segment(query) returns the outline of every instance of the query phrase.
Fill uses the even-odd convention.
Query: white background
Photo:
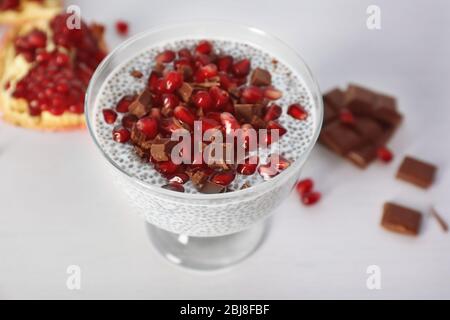
[[[427,1],[260,1],[189,1],[87,0],[74,2],[81,6],[83,18],[108,24],[108,41],[112,48],[121,41],[111,27],[117,18],[129,20],[133,34],[164,23],[217,18],[253,25],[275,34],[301,53],[310,66],[324,90],[353,81],[396,95],[407,120],[390,144],[397,156],[391,165],[375,164],[366,171],[357,169],[317,146],[305,169],[305,176],[313,176],[324,196],[321,204],[307,210],[293,193],[277,210],[269,238],[254,256],[230,270],[207,274],[191,272],[170,265],[156,253],[147,239],[143,221],[129,212],[125,199],[112,184],[104,163],[86,132],[56,134],[32,132],[0,123],[0,298],[81,298],[212,299],[397,298],[450,298],[450,234],[444,234],[434,220],[428,218],[428,208],[434,204],[445,218],[450,221],[449,137],[450,125],[449,85],[450,81],[450,1]],[[389,233],[379,226],[382,203],[393,200],[423,211],[426,216],[420,237],[415,238]],[[433,188],[425,192],[393,178],[404,154],[413,154],[439,165],[438,179]],[[382,31],[369,31],[366,27],[366,9],[369,4],[379,4],[382,15]],[[82,291],[69,291],[66,287],[66,267],[73,264],[82,267]],[[379,265],[382,272],[382,290],[372,292],[366,288],[366,267],[373,264]]]

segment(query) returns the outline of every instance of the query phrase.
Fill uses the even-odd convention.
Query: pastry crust
[[[55,116],[45,110],[38,116],[31,116],[28,111],[27,101],[24,99],[17,99],[12,97],[12,91],[14,90],[16,82],[25,76],[31,65],[25,61],[23,57],[15,55],[14,40],[18,35],[21,35],[35,28],[48,31],[49,19],[44,20],[39,20],[29,21],[19,26],[11,26],[2,39],[0,45],[0,114],[5,121],[14,125],[26,128],[50,131],[62,131],[79,129],[85,127],[85,118],[84,114],[76,114],[66,111],[63,115]],[[93,24],[92,29],[99,42],[100,48],[106,52],[106,45],[103,36],[102,29]],[[10,83],[9,89],[6,89],[6,83]]]
[[[43,4],[32,0],[20,0],[20,5],[18,10],[8,10],[0,12],[0,24],[15,25],[19,25],[25,23],[26,21],[40,19],[50,19],[55,15],[61,12],[63,5],[63,0],[43,0]]]

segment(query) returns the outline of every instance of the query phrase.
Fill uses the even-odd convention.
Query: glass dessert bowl
[[[174,26],[157,29],[136,36],[122,44],[107,57],[95,72],[87,92],[85,111],[90,132],[98,148],[111,165],[117,184],[128,195],[131,204],[147,221],[150,238],[158,250],[170,261],[183,266],[201,270],[219,269],[234,264],[248,256],[259,246],[267,230],[267,219],[273,211],[291,191],[299,177],[302,166],[308,157],[319,135],[322,120],[323,106],[320,91],[307,66],[295,52],[279,40],[258,29],[223,23],[201,23]],[[117,143],[122,137],[115,134],[111,126],[118,121],[116,115],[107,124],[104,110],[117,105],[123,97],[141,92],[149,85],[148,79],[154,66],[155,58],[168,50],[176,52],[184,48],[194,48],[203,40],[209,41],[220,56],[230,55],[237,61],[247,58],[251,60],[252,68],[257,67],[271,72],[272,86],[283,92],[283,96],[275,102],[282,107],[282,115],[277,120],[286,130],[281,138],[260,154],[260,163],[267,163],[275,147],[283,158],[289,159],[288,167],[267,178],[259,171],[252,175],[240,175],[226,188],[228,192],[210,194],[200,193],[190,181],[183,186],[184,193],[161,187],[167,183],[154,167],[142,161],[133,150],[133,145],[126,143]],[[289,108],[294,104],[299,104],[307,116],[300,119]]]

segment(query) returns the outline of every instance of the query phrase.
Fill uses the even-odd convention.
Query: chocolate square
[[[382,218],[381,225],[388,230],[399,233],[410,235],[418,235],[421,224],[422,218],[422,214],[415,210],[392,203],[389,202],[384,205]]]
[[[251,76],[251,80],[250,81],[252,85],[257,86],[267,86],[271,85],[271,74],[267,70],[259,68],[256,68],[253,72]]]
[[[168,138],[158,138],[160,139],[155,139],[152,143],[150,148],[150,152],[153,159],[158,162],[167,161],[170,159],[171,152],[173,148],[177,142],[176,141],[172,141]]]
[[[329,123],[335,119],[338,116],[338,112],[329,104],[325,102],[324,107],[324,117],[323,121],[324,125],[328,124]]]
[[[373,112],[373,117],[378,120],[382,123],[388,126],[396,128],[400,125],[403,119],[403,117],[397,110],[393,109],[390,107],[377,107]]]
[[[352,150],[347,154],[347,158],[353,163],[359,167],[363,169],[365,168],[372,162],[376,159],[377,155],[377,148],[374,144],[369,144],[364,146],[357,148],[359,149]]]
[[[424,188],[428,188],[432,185],[434,181],[437,168],[435,165],[407,156],[403,161],[397,173],[397,178],[404,181],[411,183],[419,187]]]
[[[377,96],[374,92],[368,89],[355,85],[349,85],[345,95],[345,105],[350,111],[356,115],[371,116],[375,105]]]
[[[356,132],[366,139],[373,142],[377,142],[383,135],[384,134],[384,130],[382,126],[376,121],[370,118],[366,117],[357,117],[355,123],[353,127]]]
[[[336,88],[323,95],[323,97],[324,103],[335,109],[335,111],[337,111],[345,106],[345,92],[338,88]]]
[[[382,94],[378,94],[376,98],[375,107],[376,108],[385,108],[391,110],[397,110],[397,103],[396,98],[388,95]]]
[[[151,93],[149,90],[145,89],[144,91],[139,94],[135,100],[131,103],[129,107],[129,111],[130,113],[135,115],[139,118],[143,117],[145,115],[150,111],[151,105]]]
[[[320,136],[320,141],[326,146],[337,153],[341,155],[346,155],[349,151],[357,148],[364,144],[364,139],[349,127],[343,124],[338,121],[336,121],[324,128]]]
[[[202,193],[209,194],[215,194],[224,192],[226,189],[227,188],[223,186],[215,183],[211,181],[206,181],[199,191]]]

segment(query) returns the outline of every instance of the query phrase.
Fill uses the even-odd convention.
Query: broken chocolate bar
[[[251,122],[253,118],[253,116],[261,117],[262,116],[262,112],[264,108],[261,104],[236,104],[234,107],[235,112],[238,119],[239,120],[243,120],[246,122]]]
[[[251,76],[251,80],[250,81],[252,85],[257,86],[267,86],[271,85],[271,75],[267,70],[259,68],[256,68],[253,72]]]
[[[176,141],[172,141],[168,138],[160,138],[153,141],[152,142],[150,149],[150,153],[153,159],[158,162],[167,161],[170,159],[170,155],[173,148],[176,143]]]
[[[411,235],[418,235],[422,219],[422,214],[415,210],[392,203],[385,203],[383,211],[383,215],[381,225],[388,230],[404,234]]]
[[[209,194],[223,193],[226,189],[226,187],[222,185],[215,183],[211,181],[206,181],[199,191],[202,193]]]
[[[149,90],[145,89],[144,91],[139,94],[135,101],[132,102],[129,107],[129,112],[134,115],[140,118],[147,114],[150,110],[151,106],[151,93]]]
[[[371,116],[374,108],[377,96],[374,92],[360,86],[355,85],[351,84],[348,88],[345,95],[345,105],[352,113],[356,115],[360,115]]]
[[[323,96],[324,103],[335,110],[336,111],[344,107],[345,103],[345,94],[341,89],[337,88],[330,91]]]
[[[348,153],[347,158],[354,163],[354,164],[363,169],[367,167],[377,156],[377,147],[373,145],[369,144],[370,145],[366,145],[354,150],[352,150]]]
[[[338,121],[336,121],[324,129],[321,134],[320,139],[321,142],[335,152],[339,154],[344,156],[350,151],[358,148],[364,143],[364,139],[349,127],[343,124]]]
[[[407,156],[403,161],[397,173],[397,178],[402,180],[408,182],[425,189],[430,187],[434,181],[435,175],[437,168],[435,165]]]

